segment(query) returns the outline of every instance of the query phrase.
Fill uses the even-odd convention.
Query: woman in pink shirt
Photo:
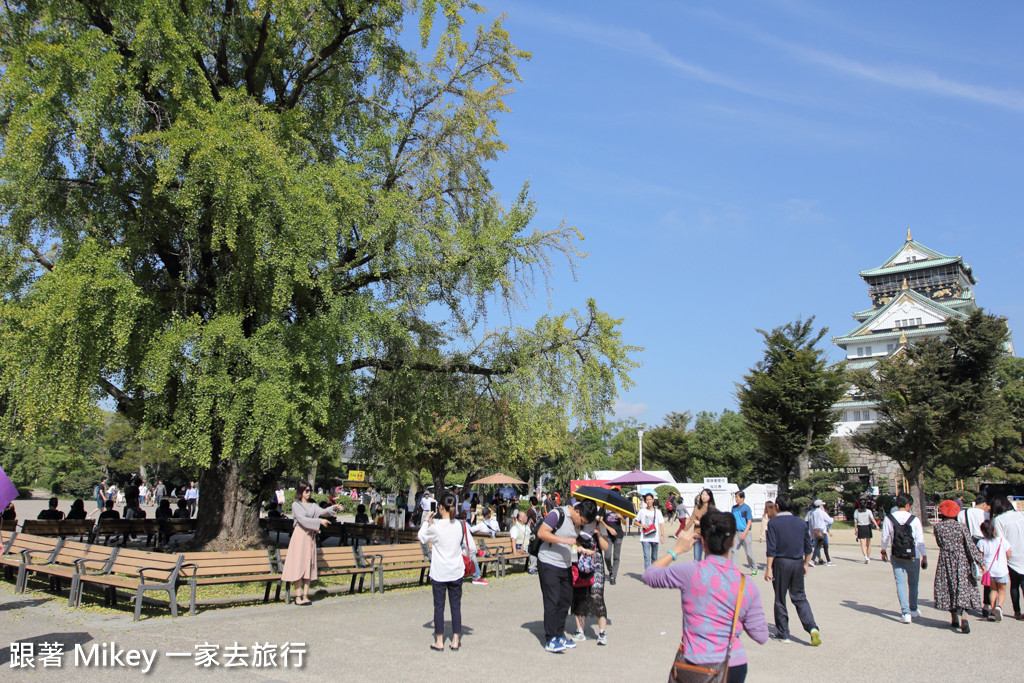
[[[691,530],[679,536],[675,548],[648,567],[643,576],[644,583],[655,588],[675,588],[681,592],[683,619],[683,634],[675,664],[686,663],[711,667],[721,664],[728,657],[728,683],[743,683],[747,672],[747,656],[739,637],[740,628],[761,645],[768,640],[769,633],[758,589],[753,581],[747,581],[739,605],[736,632],[732,635],[730,652],[730,636],[742,575],[729,558],[736,531],[735,518],[730,514],[709,510],[701,520],[700,532],[706,554],[701,562],[684,562],[668,566],[693,546],[697,535]],[[676,680],[677,665],[673,665],[669,681]]]

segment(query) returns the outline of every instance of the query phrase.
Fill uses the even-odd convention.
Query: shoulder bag
[[[734,611],[726,655],[724,661],[712,664],[694,664],[685,660],[684,646],[681,641],[669,678],[669,682],[682,683],[725,683],[727,679],[732,646],[738,622],[738,612],[745,590],[746,576],[741,573],[741,579]]]
[[[476,570],[474,562],[470,555],[470,549],[468,539],[468,527],[465,521],[463,521],[464,537],[463,546],[464,550],[462,554],[462,558],[464,566],[464,579],[474,575]]]
[[[997,559],[1000,551],[1002,550],[1001,540],[999,538],[996,551],[988,567],[982,575],[981,580],[981,585],[986,587],[991,586],[991,576],[990,572],[992,567]]]

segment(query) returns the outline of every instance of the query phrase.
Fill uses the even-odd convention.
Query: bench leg
[[[25,590],[25,585],[27,582],[27,566],[23,564],[19,566],[15,585],[16,593],[23,594]]]
[[[354,573],[351,578],[350,589],[350,594],[354,592],[355,588],[356,576]],[[362,592],[363,586],[363,578],[364,577],[360,576],[360,592]]]
[[[265,590],[264,603],[268,603],[269,601],[269,597],[271,589],[271,582],[267,580]]]
[[[135,602],[134,621],[139,621],[141,614],[143,591],[144,590],[140,587],[137,591]]]
[[[76,600],[76,593],[80,591],[80,583],[78,574],[73,574],[68,603],[68,607],[71,608],[77,607]]]
[[[167,591],[169,598],[169,606],[172,617],[178,617],[177,591],[173,589],[168,589]]]
[[[190,608],[189,615],[194,617],[196,610],[196,596],[197,588],[195,582],[191,580],[190,585]]]
[[[275,593],[275,601],[280,601],[281,597],[282,581],[278,580]]]

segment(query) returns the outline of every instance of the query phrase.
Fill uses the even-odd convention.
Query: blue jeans
[[[896,583],[897,594],[902,614],[908,614],[918,609],[918,592],[920,572],[920,560],[901,560],[895,558],[891,560]]]
[[[471,557],[474,566],[475,572],[474,570],[473,580],[479,580],[481,577],[481,570],[478,563],[474,552]]]
[[[694,557],[694,561],[698,562],[702,560],[704,555],[703,550],[703,545],[701,540],[697,540],[693,547]]]
[[[652,562],[657,561],[658,555],[658,549],[659,543],[641,542],[641,545],[643,549],[644,563],[645,570]]]

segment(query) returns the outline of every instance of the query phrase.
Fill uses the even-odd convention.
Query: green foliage
[[[826,504],[826,508],[830,510],[834,509],[835,504],[843,498],[842,494],[837,490],[838,486],[845,481],[845,476],[827,472],[814,471],[805,478],[794,481],[790,490],[791,494],[802,510],[806,511],[815,498],[820,499]]]
[[[689,458],[688,451],[688,429],[692,416],[686,411],[681,413],[673,412],[666,415],[662,425],[647,430],[644,435],[644,446],[645,468],[650,469],[667,469],[677,481],[684,481]],[[658,467],[653,467],[647,464],[648,460]]]
[[[702,481],[703,477],[725,476],[742,488],[754,482],[771,481],[775,473],[762,455],[755,436],[743,416],[726,409],[720,415],[703,411],[698,414],[687,444],[689,457],[687,475],[692,481]]]
[[[54,422],[81,424],[105,392],[136,428],[161,430],[169,453],[185,468],[203,472],[203,487],[222,490],[227,519],[250,519],[243,515],[284,470],[302,470],[366,419],[385,424],[389,412],[411,414],[387,400],[366,399],[389,374],[408,382],[442,373],[479,379],[474,391],[507,408],[501,457],[533,458],[558,436],[555,425],[600,423],[635,363],[614,319],[588,300],[584,310],[542,317],[532,329],[481,329],[489,301],[516,307],[558,254],[574,264],[581,235],[571,226],[530,228],[535,210],[527,190],[503,206],[486,171],[504,148],[496,126],[526,53],[513,46],[501,21],[470,28],[465,21],[480,9],[464,0],[213,3],[122,0],[114,3],[28,3],[12,5],[0,18],[0,132],[4,139],[0,165],[0,285],[0,379],[6,390],[6,423],[26,433],[46,432]],[[388,454],[408,457],[423,426],[407,423],[387,434]],[[406,28],[418,31],[419,50],[407,49]],[[222,515],[207,504],[203,515]]]
[[[864,398],[877,405],[878,421],[871,430],[853,436],[853,442],[862,448],[888,456],[900,464],[913,490],[917,515],[924,500],[924,474],[944,465],[953,476],[969,476],[988,462],[1010,425],[1007,408],[1000,395],[996,378],[1008,331],[1004,319],[975,311],[965,320],[948,319],[949,336],[944,339],[932,338],[911,346],[879,363],[874,369],[851,372],[852,380]]]
[[[827,446],[836,418],[832,405],[844,394],[847,385],[843,368],[827,365],[824,351],[816,346],[827,332],[827,327],[813,333],[814,316],[805,321],[799,320],[774,329],[770,332],[758,330],[765,340],[765,355],[744,378],[744,384],[737,385],[740,412],[756,437],[766,464],[770,465],[776,474],[780,490],[788,490],[790,477],[800,458],[808,458],[812,452],[822,450]]]

